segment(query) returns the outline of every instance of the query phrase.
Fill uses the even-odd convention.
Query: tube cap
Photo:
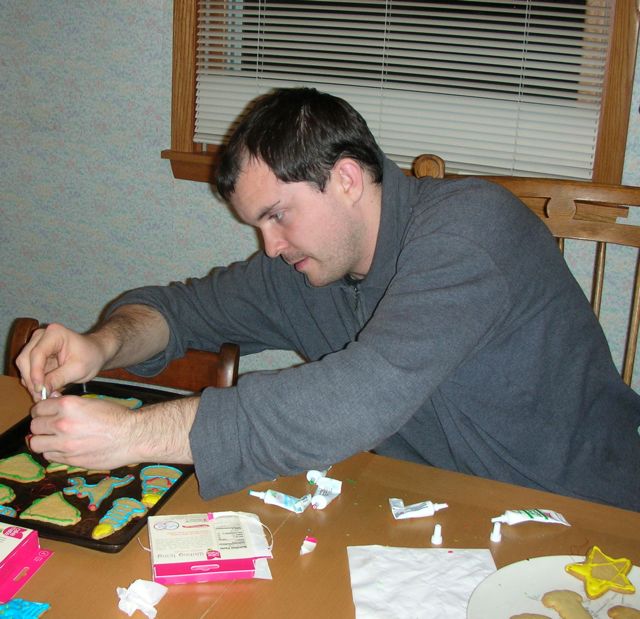
[[[327,505],[328,504],[327,500],[324,496],[318,495],[320,496],[314,496],[311,501],[311,507],[314,509],[324,509]]]
[[[431,544],[436,545],[441,545],[443,540],[442,538],[441,529],[441,525],[439,524],[435,524],[433,534],[431,538]]]
[[[499,521],[494,521],[492,531],[490,535],[490,541],[492,542],[496,542],[496,543],[501,541],[501,522]]]

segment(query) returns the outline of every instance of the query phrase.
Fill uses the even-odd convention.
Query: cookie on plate
[[[612,619],[640,619],[640,610],[631,607],[618,605],[613,607],[608,610],[608,616]]]
[[[542,602],[544,606],[556,610],[562,619],[592,619],[592,615],[585,609],[582,603],[584,599],[577,593],[570,590],[554,590],[544,594],[542,598]]]
[[[564,567],[566,571],[577,578],[584,581],[586,594],[589,599],[595,599],[610,591],[614,591],[618,593],[635,593],[635,588],[627,576],[631,569],[631,561],[627,558],[615,559],[607,555],[597,546],[593,546],[589,551],[583,562],[570,564]]]

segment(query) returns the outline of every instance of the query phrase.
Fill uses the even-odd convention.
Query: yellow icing
[[[141,501],[145,506],[149,507],[153,507],[160,499],[162,495],[155,493],[149,493],[143,495]]]
[[[635,588],[627,576],[631,568],[631,561],[626,558],[615,559],[606,555],[597,546],[593,546],[585,558],[584,562],[569,564],[565,568],[568,573],[584,581],[586,594],[590,599],[594,599],[611,590],[621,593],[635,593]]]
[[[106,537],[110,535],[115,531],[112,525],[108,523],[99,523],[93,530],[91,534],[92,538],[97,540]]]

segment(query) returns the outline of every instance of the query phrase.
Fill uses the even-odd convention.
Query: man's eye
[[[271,219],[276,221],[277,222],[283,221],[282,220],[284,216],[284,213],[280,212],[276,212],[271,215]]]

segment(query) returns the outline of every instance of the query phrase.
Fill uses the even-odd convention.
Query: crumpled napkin
[[[403,548],[374,545],[347,547],[353,597],[357,619],[407,618],[454,619],[465,619],[468,601],[477,584],[497,570],[489,549]]]
[[[128,589],[118,587],[116,590],[117,594],[120,599],[118,608],[130,616],[137,610],[141,611],[150,619],[155,619],[157,612],[155,606],[164,596],[168,590],[165,586],[155,582],[138,579],[133,582]]]

